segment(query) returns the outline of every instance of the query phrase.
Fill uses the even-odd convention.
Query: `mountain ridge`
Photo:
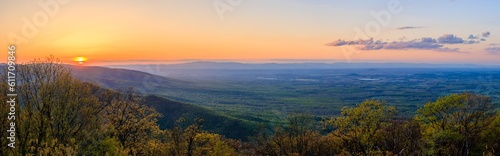
[[[169,69],[340,69],[344,68],[348,69],[353,68],[500,68],[500,66],[494,65],[461,64],[442,64],[420,63],[410,63],[392,62],[382,63],[360,62],[348,62],[326,63],[258,63],[225,62],[201,61],[195,61],[197,62],[192,62],[176,64],[135,64],[113,65],[105,66],[115,68],[138,69],[144,69],[144,67],[159,67]]]
[[[64,65],[69,69],[70,69],[73,76],[83,81],[91,82],[96,83],[103,86],[107,88],[116,89],[125,89],[122,87],[133,87],[143,92],[147,90],[156,89],[154,88],[159,86],[159,85],[172,88],[181,88],[192,85],[188,82],[177,79],[160,76],[149,73],[136,70],[126,69],[117,69],[105,67],[95,66],[82,66]]]

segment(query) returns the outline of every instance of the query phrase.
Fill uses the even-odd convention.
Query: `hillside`
[[[194,105],[170,100],[156,96],[150,95],[145,98],[147,105],[154,108],[163,115],[158,121],[161,129],[171,129],[175,124],[176,120],[181,117],[185,117],[188,122],[193,120],[193,118],[197,118],[201,117],[205,119],[205,122],[203,126],[203,129],[219,134],[221,134],[229,138],[239,139],[246,140],[250,136],[255,135],[255,124],[226,116],[209,109]]]
[[[224,135],[229,138],[241,139],[245,140],[249,136],[253,135],[254,123],[230,117],[219,113],[209,109],[191,104],[179,102],[151,95],[146,97],[146,104],[155,108],[155,109],[164,116],[159,119],[158,123],[162,129],[171,128],[174,126],[176,120],[181,117],[192,118],[202,117],[205,119],[204,130],[213,132]],[[67,66],[71,70],[74,77],[84,81],[96,83],[106,88],[117,89],[122,89],[130,87],[133,87],[146,94],[169,91],[176,92],[192,88],[196,88],[196,90],[202,89],[192,83],[176,79],[169,78],[138,71],[123,69],[117,69],[102,67],[76,66]]]
[[[138,71],[125,69],[116,69],[103,67],[91,66],[76,66],[66,65],[72,72],[73,76],[81,80],[89,82],[93,82],[98,84],[104,87],[109,88],[115,89],[127,87],[133,87],[143,92],[150,92],[161,87],[166,88],[185,88],[191,85],[187,82],[176,79],[169,78]]]

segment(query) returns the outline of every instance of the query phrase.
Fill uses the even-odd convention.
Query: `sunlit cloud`
[[[480,40],[475,39],[471,39],[473,35],[469,36],[469,40],[465,40],[453,34],[445,34],[435,39],[436,38],[427,37],[419,39],[415,39],[408,41],[394,41],[390,42],[379,40],[374,40],[373,39],[366,40],[348,41],[339,39],[339,40],[325,44],[327,46],[340,46],[353,45],[357,46],[357,49],[362,50],[380,50],[384,49],[389,50],[406,50],[410,49],[425,50],[431,50],[439,52],[457,52],[462,53],[459,48],[452,48],[444,47],[444,45],[451,44],[475,44],[480,43]]]

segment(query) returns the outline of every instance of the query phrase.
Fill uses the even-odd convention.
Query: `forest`
[[[335,116],[340,114],[343,106],[353,107],[367,99],[376,99],[386,101],[389,106],[395,106],[398,110],[398,116],[412,117],[427,102],[436,101],[439,97],[468,91],[491,97],[494,105],[500,106],[500,68],[482,67],[451,67],[435,65],[372,63],[374,64],[353,63],[349,65],[340,63],[328,64],[287,63],[277,64],[253,64],[206,62],[196,62],[183,64],[163,65],[131,65],[104,67],[71,68],[76,78],[96,83],[106,88],[119,88],[131,86],[145,94],[159,96],[177,101],[201,106],[232,117],[252,122],[264,122],[272,124],[284,124],[289,113],[299,113],[312,114],[316,116]],[[144,78],[148,78],[145,83]]]
[[[437,100],[423,104],[416,112],[414,116],[401,115],[395,107],[383,100],[367,99],[354,106],[346,106],[340,109],[341,114],[334,116],[317,116],[312,114],[290,113],[284,123],[270,126],[263,123],[255,127],[253,135],[245,139],[235,139],[203,129],[210,119],[196,113],[180,117],[168,128],[162,127],[162,116],[167,116],[145,102],[148,96],[133,88],[117,90],[107,89],[96,84],[83,81],[73,77],[70,70],[53,57],[17,65],[17,93],[18,103],[15,107],[16,139],[15,148],[8,147],[8,133],[10,120],[6,117],[10,110],[7,94],[7,82],[0,83],[0,100],[5,101],[0,107],[0,112],[4,117],[0,118],[0,129],[2,135],[0,141],[0,156],[33,155],[148,155],[185,155],[189,156],[198,155],[500,155],[500,112],[491,97],[471,92],[465,92],[441,96]],[[1,81],[7,81],[6,75],[2,74]]]

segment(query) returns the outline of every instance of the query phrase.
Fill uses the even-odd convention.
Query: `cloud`
[[[488,47],[490,48],[485,48],[485,50],[491,54],[498,55],[500,55],[500,47]]]
[[[462,43],[467,44],[473,44],[480,43],[480,41],[472,40],[469,40],[465,41]]]
[[[340,40],[325,44],[325,45],[330,46],[334,46],[355,45],[359,45],[358,49],[363,50],[377,50],[386,49],[390,50],[419,49],[424,49],[433,50],[440,49],[444,46],[440,44],[438,44],[436,40],[432,38],[421,38],[423,39],[408,41],[402,41],[386,42],[379,40],[375,41],[372,39],[367,40],[349,41]],[[449,49],[444,49],[445,51],[449,51]]]
[[[364,40],[350,41],[340,40],[340,39],[336,41],[325,44],[325,45],[330,46],[335,46],[352,45],[358,45],[369,44],[374,42],[372,37],[372,39]],[[379,42],[381,41],[376,41]]]
[[[444,52],[452,52],[463,53],[467,53],[469,52],[464,52],[458,51],[461,49],[457,48],[451,48],[445,47],[443,48],[438,49],[435,51]]]
[[[482,35],[482,37],[489,37],[490,36],[490,32],[488,30],[487,32],[483,32]]]
[[[475,40],[465,40],[456,36],[452,34],[444,34],[436,39],[429,37],[407,41],[394,41],[390,42],[386,41],[369,39],[367,40],[362,40],[348,41],[339,39],[339,40],[325,44],[327,46],[338,46],[353,45],[357,46],[357,49],[364,50],[379,50],[383,49],[390,50],[402,50],[413,49],[428,50],[432,50],[440,52],[460,52],[460,48],[452,48],[444,47],[444,45],[449,44],[476,44],[481,41]]]
[[[437,39],[439,43],[444,44],[461,44],[465,42],[462,38],[456,37],[455,35],[451,34],[444,34],[444,35],[440,37]]]
[[[422,41],[423,42],[436,43],[438,42],[434,39],[429,37],[430,38],[423,38],[421,39]]]
[[[420,26],[406,26],[404,27],[400,27],[396,29],[400,30],[404,30],[413,29],[424,28]]]
[[[472,35],[469,35],[468,39],[478,39],[480,37],[476,36],[475,36],[471,34]]]
[[[421,38],[423,39],[410,41],[404,42],[393,42],[389,43],[384,46],[384,49],[395,49],[393,50],[402,49],[438,49],[442,47],[444,45],[437,44],[434,39],[433,39]]]
[[[493,51],[500,52],[500,47],[490,47],[485,49],[485,50],[489,51]]]

